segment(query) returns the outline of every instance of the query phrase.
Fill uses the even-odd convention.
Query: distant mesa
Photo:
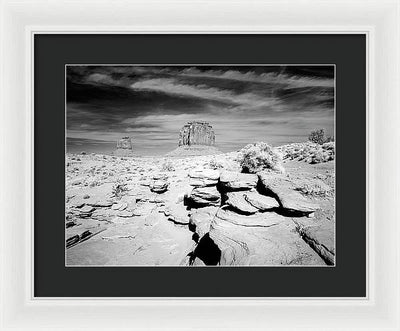
[[[189,122],[185,125],[183,127],[180,131],[179,136],[179,141],[178,146],[185,146],[200,145],[213,146],[215,143],[215,135],[214,131],[212,127],[208,122],[202,121],[192,121],[194,122]]]
[[[189,156],[210,155],[219,154],[221,153],[218,149],[214,147],[215,143],[215,134],[213,129],[209,122],[203,121],[193,121],[189,122],[183,126],[179,133],[178,148],[171,152],[166,155],[169,156],[183,156],[181,157]]]
[[[126,136],[117,141],[117,148],[115,152],[114,151],[114,155],[119,156],[134,156],[133,147],[133,138]]]

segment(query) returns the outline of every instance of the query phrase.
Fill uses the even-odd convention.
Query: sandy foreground
[[[168,157],[122,157],[94,154],[66,154],[66,266],[73,266],[230,266],[333,265],[335,261],[335,221],[334,200],[335,194],[334,161],[314,164],[293,160],[284,161],[285,174],[241,174],[236,152],[217,155],[180,158]]]

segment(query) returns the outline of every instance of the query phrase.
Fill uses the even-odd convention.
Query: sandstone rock
[[[153,175],[153,179],[156,180],[167,180],[168,178],[168,174],[164,173],[157,173]]]
[[[113,196],[112,192],[113,184],[111,183],[107,183],[98,186],[86,188],[84,192],[80,189],[74,190],[68,194],[72,196],[67,205],[74,207],[78,207],[83,205],[87,205],[95,207],[109,207],[113,205]],[[85,198],[86,195],[89,195],[89,198]]]
[[[193,204],[200,206],[219,206],[221,199],[219,191],[217,190],[215,186],[212,186],[208,187],[198,187],[193,189],[190,194],[188,198]]]
[[[91,216],[92,212],[96,209],[94,207],[85,205],[85,206],[82,207],[79,211],[79,216],[82,217],[87,217]]]
[[[193,263],[190,265],[194,267],[198,266],[196,267],[202,267],[207,265],[200,259],[199,258],[195,258]]]
[[[252,215],[247,215],[239,214],[233,211],[229,210],[225,210],[224,208],[220,208],[216,214],[214,219],[216,223],[221,222],[226,222],[245,227],[267,227],[276,225],[284,221],[284,217],[273,212],[269,212],[256,214]]]
[[[133,139],[131,137],[127,136],[128,137],[123,137],[122,139],[118,140],[117,145],[117,149],[124,149],[133,150]]]
[[[319,223],[313,224],[308,223],[302,225],[302,220],[297,220],[295,222],[298,226],[297,230],[304,240],[325,260],[327,264],[331,265],[335,265],[335,245],[334,238],[335,238],[334,231],[335,233],[334,223],[329,221],[324,221]]]
[[[214,145],[215,141],[215,135],[211,125],[207,122],[201,121],[192,121],[194,122],[189,122],[180,130],[178,146],[182,146],[185,145],[189,146],[194,145]]]
[[[133,148],[133,138],[126,136],[128,137],[124,137],[117,141],[117,148],[115,152],[113,153],[117,156],[123,157],[126,156],[132,156],[134,155]]]
[[[121,199],[121,203],[125,203],[127,204],[126,209],[133,211],[136,207],[136,197],[128,196],[129,197],[124,197]]]
[[[81,185],[83,183],[84,179],[82,178],[77,178],[73,180],[69,183],[74,186],[79,185]]]
[[[253,206],[261,211],[264,211],[279,207],[279,205],[278,201],[274,198],[268,196],[262,195],[255,191],[250,191],[252,192],[245,192],[244,195],[245,200]]]
[[[189,223],[191,227],[190,227],[198,236],[200,240],[205,234],[209,232],[210,228],[210,225],[218,209],[217,207],[204,207],[206,208],[201,208],[194,211],[190,216]]]
[[[131,211],[127,210],[120,210],[117,212],[117,216],[120,217],[133,217],[134,215],[135,214]]]
[[[317,210],[319,206],[306,198],[296,190],[297,185],[289,178],[279,175],[272,175],[269,173],[259,173],[260,180],[266,191],[271,193],[276,196],[281,206],[286,209],[290,211],[304,213],[311,213]]]
[[[245,199],[244,192],[228,192],[227,194],[226,192],[227,200],[224,202],[228,205],[244,213],[253,214],[255,213],[259,210],[251,204]]]
[[[190,181],[189,183],[191,186],[200,187],[216,185],[220,176],[220,175],[219,171],[206,169],[197,169],[190,171],[188,177],[189,175]]]
[[[121,203],[116,203],[111,206],[112,209],[115,210],[119,210],[121,211],[127,208],[128,204],[125,202],[119,202]]]
[[[166,206],[164,210],[164,213],[167,218],[171,221],[176,224],[186,225],[189,224],[189,219],[188,212],[183,205],[171,204],[167,206]]]
[[[162,193],[166,192],[168,189],[169,184],[167,181],[163,180],[156,180],[150,183],[150,189],[152,192],[159,193],[159,194]]]
[[[326,265],[317,253],[306,243],[301,238],[295,231],[293,222],[289,219],[272,212],[269,212],[247,216],[238,214],[220,209],[211,223],[209,235],[212,241],[217,245],[221,252],[220,261],[220,265],[258,265],[262,266],[275,265]]]
[[[222,171],[221,174],[220,178],[220,182],[223,187],[228,190],[246,189],[250,189],[256,187],[258,180],[258,176],[255,174],[247,174],[238,172],[228,171]]]

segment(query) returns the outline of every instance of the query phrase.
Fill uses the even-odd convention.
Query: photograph
[[[336,66],[332,64],[93,64],[65,64],[65,267],[335,267],[336,232],[335,209],[335,148]]]

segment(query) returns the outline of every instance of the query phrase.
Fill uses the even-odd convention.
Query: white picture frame
[[[131,329],[176,330],[180,329],[273,330],[299,329],[332,330],[400,330],[399,311],[400,294],[399,269],[400,236],[397,210],[400,184],[399,165],[400,112],[399,105],[399,1],[295,1],[192,1],[39,1],[3,0],[1,10],[1,95],[0,145],[1,149],[1,198],[0,202],[1,236],[1,330],[55,330],[59,329],[78,330]],[[37,298],[33,297],[33,130],[33,88],[32,38],[35,33],[210,33],[269,33],[297,34],[354,33],[367,35],[367,221],[367,298],[100,298]]]

